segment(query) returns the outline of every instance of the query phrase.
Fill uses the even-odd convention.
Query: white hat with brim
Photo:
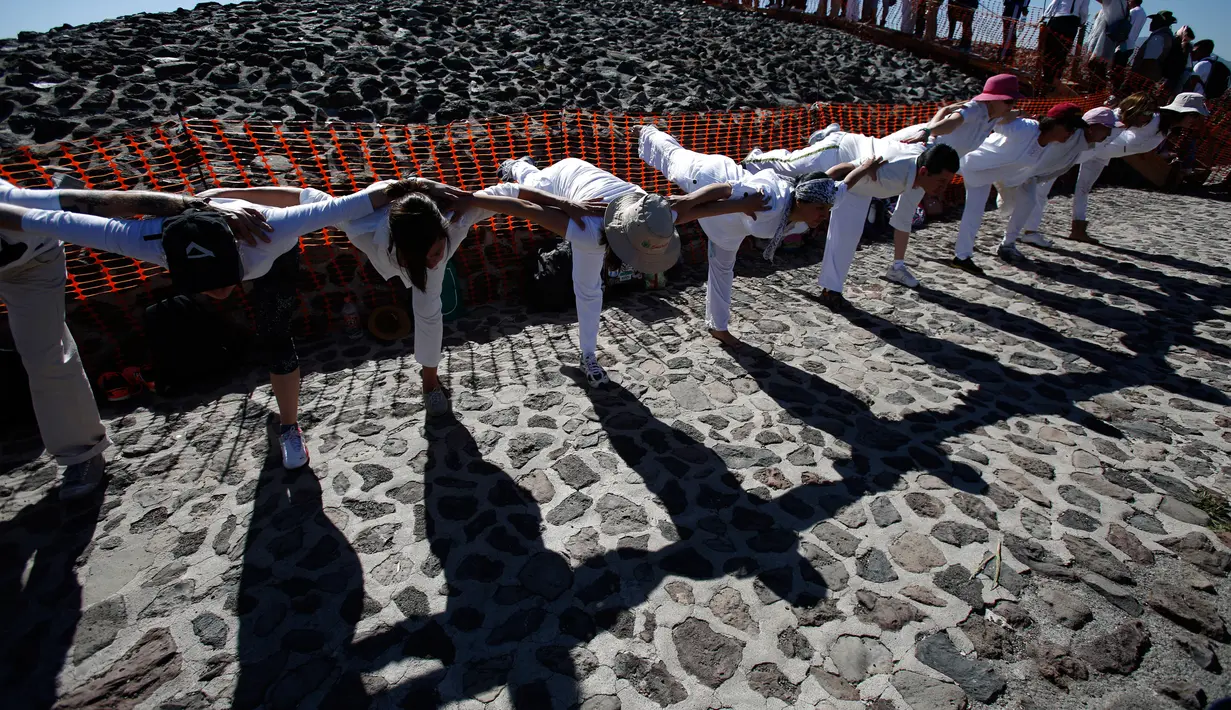
[[[681,250],[680,239],[674,228],[674,220],[669,203],[661,195],[633,192],[616,198],[608,204],[604,219],[604,229],[608,244],[616,255],[626,264],[643,273],[653,274],[667,271],[679,261]]]
[[[1183,113],[1198,113],[1204,116],[1209,116],[1210,112],[1205,103],[1205,97],[1201,94],[1193,92],[1185,92],[1177,95],[1169,105],[1163,107],[1163,109]]]

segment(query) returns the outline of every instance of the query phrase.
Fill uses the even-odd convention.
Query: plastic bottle
[[[364,333],[363,327],[361,321],[359,310],[349,295],[344,298],[344,305],[342,309],[342,315],[345,332],[348,338],[352,340],[357,340],[363,337]]]

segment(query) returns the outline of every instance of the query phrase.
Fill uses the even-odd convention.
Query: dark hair
[[[408,273],[413,286],[421,291],[426,291],[427,254],[435,243],[448,238],[446,223],[436,202],[425,194],[414,192],[393,201],[390,206],[389,221],[391,246],[396,260]]]
[[[1066,112],[1058,117],[1045,116],[1039,119],[1039,125],[1040,133],[1045,133],[1058,126],[1062,127],[1071,133],[1083,130],[1087,125],[1083,119],[1080,110]]]
[[[1193,43],[1193,50],[1202,49],[1208,53],[1212,54],[1215,46],[1213,39],[1203,39]]]
[[[960,168],[960,158],[955,149],[948,145],[942,144],[934,144],[923,151],[916,159],[916,168],[925,168],[929,175],[937,175],[946,172],[957,173]]]
[[[1184,112],[1180,112],[1165,108],[1161,108],[1158,112],[1160,117],[1159,133],[1165,135],[1177,128],[1178,124],[1188,115]]]

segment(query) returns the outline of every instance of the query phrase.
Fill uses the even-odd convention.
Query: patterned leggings
[[[256,331],[259,347],[263,352],[271,374],[278,375],[290,374],[298,369],[299,363],[291,331],[293,313],[299,303],[296,285],[299,272],[301,250],[297,247],[275,260],[268,273],[254,280],[251,295],[256,317]]]

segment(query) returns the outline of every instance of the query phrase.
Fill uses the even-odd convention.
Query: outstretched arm
[[[580,203],[576,203],[561,197],[533,188],[518,185],[518,199],[543,207],[556,209],[563,212],[581,226],[585,216],[603,216],[607,203],[601,200],[589,200]]]
[[[866,160],[860,165],[849,172],[843,180],[843,184],[849,189],[865,178],[876,179],[878,170],[887,161],[883,158],[878,156],[874,156]]]
[[[197,195],[202,198],[239,199],[260,205],[283,208],[292,207],[300,204],[303,188],[285,187],[257,187],[253,188],[232,189],[228,188],[216,188],[204,191]]]
[[[188,195],[146,191],[61,190],[57,190],[61,210],[68,212],[108,218],[123,218],[141,215],[156,217],[175,216],[189,209],[201,209],[223,213],[237,237],[250,244],[255,244],[258,239],[269,242],[265,232],[269,231],[269,226],[258,210],[238,206],[212,205],[201,198]]]
[[[677,216],[674,224],[682,224],[710,217],[734,214],[745,214],[755,220],[758,213],[769,210],[771,205],[767,197],[758,192],[734,199],[714,199],[687,207],[681,207],[679,202],[673,206]]]
[[[571,217],[561,209],[541,204],[522,197],[531,188],[520,188],[518,198],[474,193],[466,196],[455,205],[455,211],[460,213],[470,209],[482,210],[506,215],[527,220],[561,237],[566,237]],[[532,191],[542,195],[548,194]]]
[[[940,136],[949,134],[958,129],[964,122],[964,117],[959,113],[965,106],[965,102],[941,107],[929,122],[920,128],[914,136],[902,141],[908,144],[923,143],[933,136]]]
[[[857,167],[854,163],[846,162],[834,166],[824,173],[833,180],[842,180],[848,176]]]

